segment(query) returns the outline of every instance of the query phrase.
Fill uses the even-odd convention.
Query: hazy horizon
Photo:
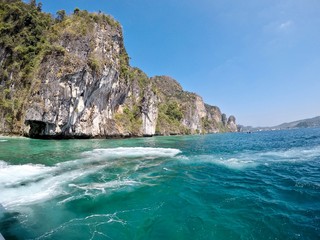
[[[317,28],[320,24],[320,2],[315,0],[246,1],[237,2],[231,1],[187,0],[189,1],[166,0],[160,1],[146,0],[128,1],[130,0],[88,1],[84,0],[59,2],[43,0],[43,11],[54,14],[61,9],[65,9],[67,13],[72,13],[75,7],[93,12],[101,11],[111,15],[123,25],[125,46],[131,59],[131,65],[140,68],[150,76],[159,75],[168,75],[179,81],[185,90],[195,92],[201,96],[206,103],[219,106],[224,113],[235,116],[238,124],[249,126],[273,126],[288,122],[319,116],[318,104],[320,100],[320,67],[320,32]]]
[[[241,125],[247,127],[252,127],[257,128],[262,127],[260,128],[269,127],[276,127],[282,124],[284,124],[298,121],[303,120],[314,119],[312,118],[320,117],[320,116],[312,116],[314,117],[309,117],[301,119],[297,119],[283,122],[279,123],[275,125],[259,126],[244,125],[240,123],[239,125]]]

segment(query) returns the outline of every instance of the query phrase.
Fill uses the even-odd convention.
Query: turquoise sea
[[[0,231],[6,240],[13,239],[151,239],[259,239],[320,239],[320,129],[302,129],[273,132],[216,134],[210,135],[160,137],[111,140],[38,140],[22,138],[0,138],[0,219]]]

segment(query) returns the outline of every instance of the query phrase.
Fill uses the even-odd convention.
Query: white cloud
[[[294,21],[288,20],[284,22],[282,22],[282,23],[278,25],[278,30],[283,31],[285,31],[291,28],[291,26],[292,28],[294,23],[292,22]]]
[[[272,21],[267,24],[263,26],[263,33],[269,35],[282,35],[285,33],[292,33],[295,29],[295,24],[293,20],[287,20],[283,21]]]

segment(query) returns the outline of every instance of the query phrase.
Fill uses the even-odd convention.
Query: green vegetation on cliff
[[[124,108],[122,113],[116,113],[115,115],[115,119],[116,121],[124,131],[123,131],[126,135],[131,136],[137,136],[141,135],[141,129],[142,125],[141,114],[139,107],[137,105],[133,105],[131,109],[127,106]]]
[[[142,114],[143,110],[142,110],[145,99],[147,95],[151,93],[148,92],[151,91],[156,95],[157,89],[152,84],[149,78],[141,69],[134,67],[133,68],[128,66],[127,73],[127,80],[130,87],[130,96],[128,96],[125,103],[122,107],[122,111],[118,111],[115,115],[115,120],[119,127],[127,134],[131,136],[139,136],[143,135],[142,126],[143,122],[142,121]]]
[[[228,119],[220,112],[219,108],[205,105],[201,97],[194,93],[186,92],[176,80],[165,76],[158,76],[150,78],[139,68],[131,67],[129,63],[129,58],[124,45],[121,25],[110,16],[100,13],[91,13],[77,8],[68,16],[64,10],[60,10],[56,13],[56,17],[41,11],[41,5],[34,0],[27,4],[20,0],[0,0],[0,132],[23,134],[34,137],[79,137],[124,136],[142,136],[203,133],[233,131],[235,124],[235,118]]]
[[[5,119],[11,131],[17,131],[22,124],[24,105],[30,93],[30,90],[34,84],[37,71],[44,52],[48,46],[47,40],[44,33],[49,29],[53,21],[49,14],[42,13],[40,5],[36,6],[33,1],[29,5],[19,1],[11,1],[1,0],[0,3],[0,81],[0,117]]]
[[[167,102],[164,102],[159,105],[159,115],[157,123],[156,133],[159,134],[187,134],[189,133],[186,127],[181,124],[181,121],[183,117],[183,113],[182,110],[177,101],[171,101]]]
[[[80,39],[84,36],[89,36],[93,29],[94,24],[107,25],[116,28],[121,29],[121,25],[110,16],[104,14],[90,13],[76,9],[72,15],[67,16],[64,10],[58,11],[55,19],[49,14],[41,12],[41,3],[37,4],[34,0],[27,4],[19,0],[0,0],[0,110],[0,119],[6,119],[0,128],[7,132],[19,133],[24,123],[24,114],[26,106],[31,95],[38,90],[38,86],[42,79],[39,79],[40,64],[49,57],[60,57],[63,64],[59,71],[58,77],[69,73],[72,73],[82,59],[74,59],[59,42],[61,38]],[[99,57],[91,52],[86,60],[88,65],[96,74],[101,73],[104,64]],[[121,73],[124,77],[128,68],[128,56],[123,45],[120,50],[121,54],[120,62],[122,71]],[[92,49],[95,46],[88,46]]]

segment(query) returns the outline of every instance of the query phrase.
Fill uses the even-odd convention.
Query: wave
[[[9,140],[1,139],[0,138],[0,142],[7,142]]]
[[[4,207],[9,208],[14,206],[25,205],[40,201],[44,201],[59,196],[69,196],[75,189],[82,190],[84,194],[96,189],[102,193],[109,188],[116,189],[125,186],[134,186],[140,183],[134,179],[125,179],[126,175],[120,176],[124,179],[111,179],[106,182],[99,182],[87,183],[85,177],[98,172],[106,168],[112,167],[126,161],[138,159],[137,166],[128,166],[134,169],[146,165],[140,163],[140,161],[161,158],[168,158],[173,157],[182,152],[178,149],[164,148],[148,148],[139,147],[135,148],[123,148],[97,149],[83,153],[81,159],[59,163],[53,166],[48,166],[37,164],[11,165],[0,160],[0,202]]]
[[[312,160],[318,157],[320,157],[320,146],[315,146],[317,147],[309,148],[294,148],[282,151],[271,151],[259,154],[262,157],[270,158],[277,161],[291,161],[289,162],[296,161],[305,161]]]
[[[240,169],[255,167],[260,164],[258,163],[248,156],[236,156],[228,158],[225,157],[221,157],[213,155],[199,155],[197,156],[189,158],[187,161],[184,160],[185,163],[192,162],[190,163],[200,164],[204,163],[209,164],[213,164],[222,166],[233,169]]]
[[[88,156],[101,158],[105,157],[112,158],[124,157],[131,158],[135,158],[140,157],[154,159],[152,158],[167,157],[172,157],[180,153],[181,153],[181,151],[177,149],[169,148],[154,148],[136,147],[128,148],[122,147],[118,147],[120,148],[102,149],[94,149],[94,150],[83,153],[83,155]]]
[[[181,160],[185,162],[198,163],[210,163],[227,167],[228,168],[241,170],[241,169],[257,167],[258,166],[263,165],[267,166],[271,164],[282,163],[295,163],[297,164],[302,162],[313,161],[316,159],[320,159],[320,145],[312,148],[294,148],[285,150],[271,151],[262,152],[248,151],[236,154],[227,155],[221,156],[219,154],[205,155],[199,155],[190,157],[186,159]]]

